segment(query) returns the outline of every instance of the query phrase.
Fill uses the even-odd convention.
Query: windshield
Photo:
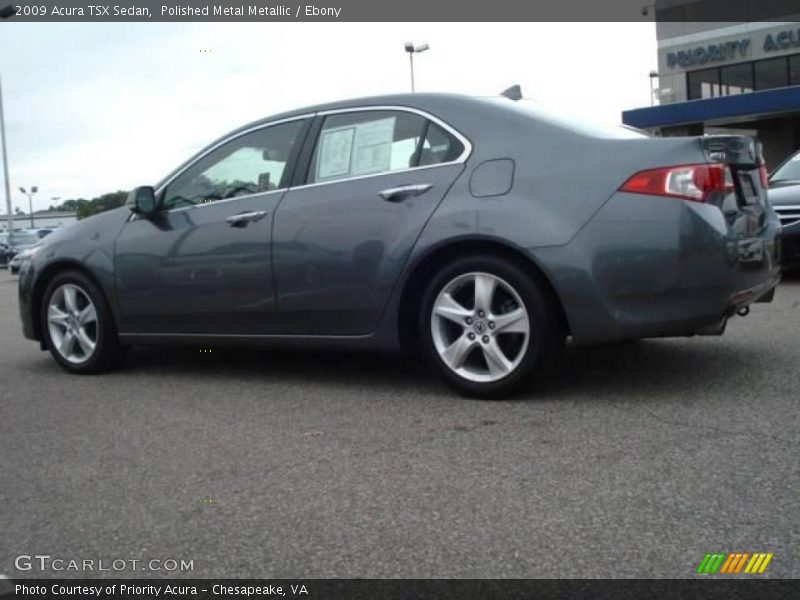
[[[800,180],[800,152],[798,152],[778,168],[772,175],[770,179],[771,181],[792,180]]]
[[[31,245],[36,243],[40,240],[36,234],[24,232],[14,232],[12,235],[12,241],[14,245]]]

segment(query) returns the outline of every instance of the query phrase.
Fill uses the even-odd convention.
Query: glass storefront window
[[[800,55],[794,55],[789,57],[790,85],[800,85]]]
[[[687,95],[688,100],[700,99],[742,94],[760,90],[765,90],[784,87],[791,85],[800,85],[800,53],[778,57],[699,70],[686,73]]]
[[[745,93],[752,92],[754,88],[753,83],[753,69],[751,63],[745,63],[722,67],[720,71],[721,95],[735,95]]]
[[[788,86],[788,70],[786,57],[779,57],[779,58],[757,61],[754,63],[755,77],[755,90],[762,90]]]
[[[707,69],[688,73],[688,95],[689,99],[696,99],[716,97],[720,95],[719,74],[719,69]]]

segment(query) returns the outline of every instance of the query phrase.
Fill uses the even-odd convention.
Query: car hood
[[[768,197],[770,202],[773,206],[788,205],[800,205],[800,181],[796,184],[787,185],[785,184],[778,187],[771,187],[768,192]]]
[[[130,215],[130,210],[124,207],[121,207],[105,211],[77,221],[63,227],[59,228],[43,238],[38,242],[44,248],[54,246],[61,242],[79,239],[84,239],[92,235],[99,230],[105,228],[118,229]]]

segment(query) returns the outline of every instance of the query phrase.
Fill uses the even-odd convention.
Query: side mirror
[[[125,204],[132,212],[146,216],[156,213],[156,201],[154,188],[151,186],[141,186],[132,190],[129,194]]]

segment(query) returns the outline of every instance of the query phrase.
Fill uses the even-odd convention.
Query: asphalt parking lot
[[[124,370],[105,376],[70,377],[20,333],[14,278],[0,270],[0,573],[9,576],[78,576],[73,572],[17,572],[13,562],[19,554],[44,554],[67,559],[193,559],[194,570],[169,575],[212,577],[404,577],[408,578],[691,577],[706,551],[774,552],[766,577],[800,577],[800,276],[783,282],[772,304],[755,305],[750,317],[733,319],[724,337],[648,341],[588,349],[569,349],[550,386],[535,396],[508,402],[483,402],[457,397],[418,367],[390,357],[355,354],[246,350],[200,353],[197,349],[135,351]],[[157,577],[167,573],[135,570],[115,575]]]

